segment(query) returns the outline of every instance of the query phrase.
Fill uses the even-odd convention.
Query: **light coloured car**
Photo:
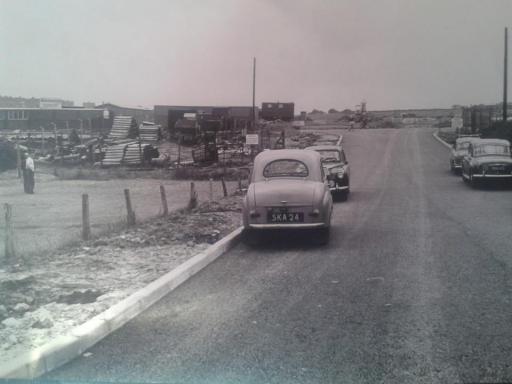
[[[512,162],[510,144],[509,140],[497,139],[479,139],[471,142],[468,149],[468,154],[464,157],[462,167],[462,179],[466,182],[473,186],[477,186],[477,184],[489,181],[496,180],[508,181],[512,180]]]
[[[329,188],[334,198],[343,201],[347,199],[350,192],[350,170],[344,150],[340,145],[317,145],[315,146],[307,147],[306,150],[313,150],[317,152],[321,155],[324,169]]]
[[[450,158],[450,168],[453,173],[461,172],[463,159],[468,153],[469,146],[472,141],[478,140],[477,137],[466,136],[457,138],[452,148]]]
[[[265,230],[277,231],[285,229],[308,230],[313,233],[312,238],[319,243],[328,243],[333,205],[332,198],[325,177],[320,154],[314,151],[295,149],[263,151],[255,157],[254,164],[247,193],[243,201],[243,221],[246,240],[253,243],[258,240],[258,235]]]

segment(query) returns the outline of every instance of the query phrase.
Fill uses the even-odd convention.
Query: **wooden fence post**
[[[5,259],[6,263],[13,262],[16,258],[16,251],[14,245],[13,231],[12,224],[12,208],[10,204],[6,203],[4,204],[5,214]]]
[[[163,185],[161,183],[160,188],[160,193],[163,210],[163,215],[166,216],[168,215],[168,206],[167,202],[165,189]]]
[[[127,212],[127,223],[130,227],[131,226],[135,224],[135,212],[133,211],[131,202],[130,193],[129,189],[124,189],[124,193],[125,197]]]
[[[89,205],[89,199],[88,194],[82,194],[82,238],[85,242],[86,241],[90,239],[91,230],[90,232],[90,226]]]
[[[194,182],[191,182],[190,189],[190,198],[188,208],[191,209],[195,208],[197,205],[197,191],[196,193]]]
[[[209,198],[211,202],[213,199],[213,181],[211,177],[209,180]]]
[[[227,197],[228,196],[226,184],[224,178],[221,178],[222,187],[223,189],[223,193],[224,197]]]

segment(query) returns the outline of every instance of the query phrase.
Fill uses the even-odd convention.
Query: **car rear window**
[[[282,177],[307,177],[309,173],[307,166],[303,162],[296,160],[285,159],[275,160],[266,165],[263,171],[263,175],[265,178]]]
[[[317,150],[317,152],[321,155],[323,163],[324,162],[337,162],[344,161],[339,151],[335,150]]]
[[[509,147],[505,145],[495,144],[485,144],[483,145],[479,145],[474,147],[474,156],[497,155],[503,155],[510,156],[510,151]]]

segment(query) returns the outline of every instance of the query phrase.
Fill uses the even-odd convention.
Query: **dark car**
[[[485,182],[493,180],[512,180],[512,161],[509,141],[500,139],[478,139],[471,142],[468,149],[468,154],[464,157],[462,165],[462,179],[474,186],[481,182]]]
[[[478,138],[472,137],[466,136],[468,137],[461,137],[457,138],[455,142],[451,151],[450,160],[450,168],[453,173],[457,173],[461,171],[462,167],[462,162],[465,155],[467,155],[470,143],[475,140],[478,140]]]
[[[347,199],[350,192],[350,170],[346,156],[342,147],[338,145],[319,145],[315,146],[306,147],[306,150],[313,150],[317,152],[321,155],[325,174],[327,179],[329,188],[334,198],[344,201]]]

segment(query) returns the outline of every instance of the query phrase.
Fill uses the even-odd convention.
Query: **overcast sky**
[[[512,1],[426,0],[348,1],[260,0],[0,0],[0,95],[66,98],[80,105],[83,101],[108,102],[130,106],[140,105],[150,107],[156,104],[185,105],[250,105],[252,101],[252,57],[257,57],[256,101],[294,101],[298,110],[352,108],[365,98],[370,109],[449,107],[453,104],[496,103],[502,96],[504,26],[512,22]]]

